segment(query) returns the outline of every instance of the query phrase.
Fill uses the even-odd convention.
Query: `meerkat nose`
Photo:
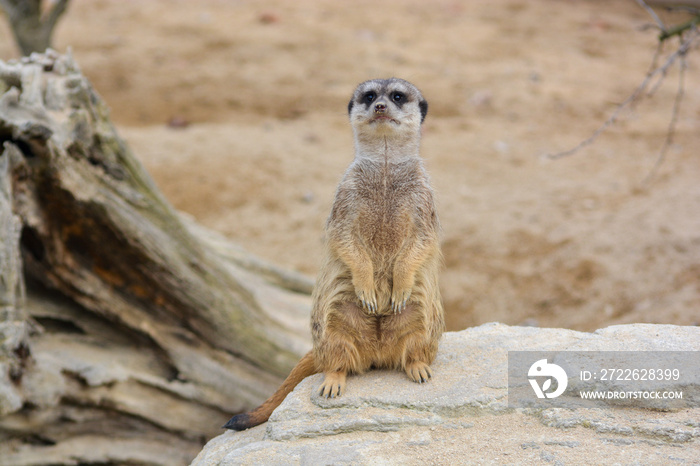
[[[386,109],[386,105],[382,103],[377,103],[374,108],[374,112],[377,113],[385,113]]]

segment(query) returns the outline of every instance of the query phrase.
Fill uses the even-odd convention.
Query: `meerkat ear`
[[[421,114],[421,122],[422,124],[427,114],[428,108],[428,104],[426,100],[421,100],[419,103],[419,107]]]
[[[352,98],[349,102],[348,107],[348,114],[350,114],[354,105],[354,101]]]

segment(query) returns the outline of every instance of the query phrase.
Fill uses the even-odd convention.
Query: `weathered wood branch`
[[[6,13],[16,41],[21,53],[26,56],[34,52],[43,52],[51,46],[53,32],[58,20],[65,11],[69,0],[56,0],[48,8],[43,0],[0,0],[0,6]]]
[[[90,445],[100,444],[104,451],[100,461],[124,461],[134,432],[139,432],[139,442],[157,449],[172,441],[175,446],[172,454],[157,464],[177,464],[197,451],[202,441],[214,434],[229,415],[258,403],[268,395],[309,346],[308,321],[310,282],[306,277],[269,265],[178,214],[163,197],[110,122],[107,108],[70,57],[51,53],[35,54],[19,63],[0,63],[0,166],[11,179],[9,202],[13,209],[1,218],[20,220],[8,227],[21,247],[24,268],[29,281],[27,309],[40,331],[30,338],[24,371],[14,376],[13,388],[23,397],[23,407],[0,419],[0,438],[27,458],[47,452],[56,457],[70,454],[87,462],[97,461]],[[152,463],[147,449],[132,449],[131,461]]]
[[[27,343],[27,319],[25,307],[25,291],[20,253],[20,243],[21,221],[12,211],[13,194],[11,188],[10,160],[11,153],[0,158],[0,319],[0,416],[15,411],[22,407],[22,397],[12,382],[21,374],[24,353]]]

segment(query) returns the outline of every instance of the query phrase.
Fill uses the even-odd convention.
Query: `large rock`
[[[375,371],[349,378],[346,393],[338,399],[326,400],[315,394],[323,375],[316,375],[305,379],[273,414],[268,423],[244,432],[226,432],[210,441],[192,464],[197,465],[272,464],[414,464],[507,463],[600,464],[605,463],[642,464],[696,464],[700,459],[700,386],[697,371],[693,375],[694,382],[676,388],[684,391],[683,408],[668,411],[641,409],[634,406],[568,409],[560,408],[521,408],[508,406],[508,351],[689,351],[686,368],[698,369],[700,353],[700,328],[643,324],[616,326],[589,333],[560,329],[544,329],[488,324],[480,327],[443,335],[438,356],[433,365],[434,377],[428,384],[416,385],[399,372]]]

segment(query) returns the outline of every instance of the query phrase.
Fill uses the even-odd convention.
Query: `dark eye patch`
[[[398,104],[404,103],[406,99],[406,95],[405,94],[401,92],[396,91],[391,94],[391,97],[392,101]]]
[[[361,98],[361,102],[368,104],[372,103],[376,98],[378,94],[374,91],[369,91],[364,94],[363,94]]]

